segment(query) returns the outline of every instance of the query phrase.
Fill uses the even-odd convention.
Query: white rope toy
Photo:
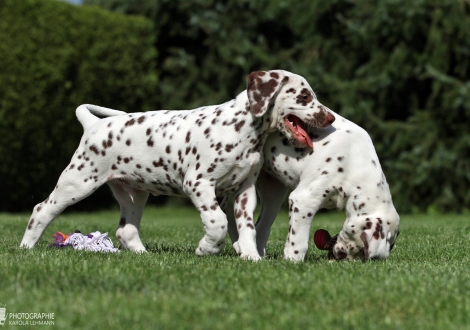
[[[120,252],[120,250],[114,247],[112,242],[107,233],[101,233],[98,231],[85,235],[80,233],[76,233],[70,234],[64,242],[65,245],[71,245],[76,250],[81,250],[97,252]]]

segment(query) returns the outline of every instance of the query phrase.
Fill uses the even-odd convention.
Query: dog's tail
[[[126,114],[126,112],[107,108],[89,104],[84,104],[79,106],[76,110],[76,115],[83,127],[85,129],[90,126],[97,122],[100,119],[96,116],[104,117],[117,116]]]

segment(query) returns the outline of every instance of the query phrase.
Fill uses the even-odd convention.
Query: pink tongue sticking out
[[[303,122],[298,118],[295,116],[291,115],[287,118],[292,122],[296,139],[300,142],[305,145],[307,145],[311,148],[313,148],[313,143],[307,132],[304,130],[303,126]]]

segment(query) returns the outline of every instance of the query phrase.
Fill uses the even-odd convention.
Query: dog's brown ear
[[[283,84],[287,82],[289,78],[280,70],[275,70],[271,71],[260,71],[252,72],[247,78],[247,92],[252,114],[258,117],[263,116],[272,104],[276,96]]]

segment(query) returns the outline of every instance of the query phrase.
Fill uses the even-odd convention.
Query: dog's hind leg
[[[265,172],[263,170],[258,177],[256,185],[261,205],[261,211],[257,222],[255,226],[256,230],[256,238],[257,248],[260,256],[265,256],[266,252],[266,247],[270,232],[271,227],[275,220],[285,198],[289,190],[279,181]]]
[[[108,182],[108,183],[112,190],[115,197],[118,201],[120,205],[120,209],[121,213],[118,228],[116,232],[116,236],[123,246],[127,249],[137,252],[145,252],[146,250],[140,239],[140,223],[143,213],[144,207],[148,199],[149,193],[131,188],[132,187],[123,186],[119,183],[113,182]]]
[[[239,256],[241,254],[238,243],[239,233],[238,235],[237,225],[235,220],[234,209],[234,195],[230,195],[226,197],[225,204],[222,208],[227,217],[228,225],[228,231],[230,238],[232,242],[232,246]]]
[[[88,196],[104,183],[104,179],[101,179],[95,172],[90,176],[91,171],[85,171],[86,165],[80,165],[78,168],[73,165],[69,165],[62,173],[55,188],[46,200],[38,204],[34,207],[33,212],[28,223],[26,230],[20,245],[21,247],[30,248],[34,247],[50,223],[67,207],[80,201]]]
[[[207,180],[200,179],[194,183],[192,187],[188,185],[184,186],[185,193],[189,196],[197,209],[200,213],[200,216],[204,226],[205,234],[203,238],[200,241],[195,253],[200,256],[218,254],[222,251],[225,245],[225,239],[227,231],[227,217],[218,204],[213,184]]]
[[[244,184],[235,192],[234,208],[233,211],[235,215],[235,220],[238,232],[238,244],[239,254],[241,258],[256,261],[261,259],[256,246],[256,232],[253,220],[255,207],[257,202],[256,191],[254,180],[246,180]]]

